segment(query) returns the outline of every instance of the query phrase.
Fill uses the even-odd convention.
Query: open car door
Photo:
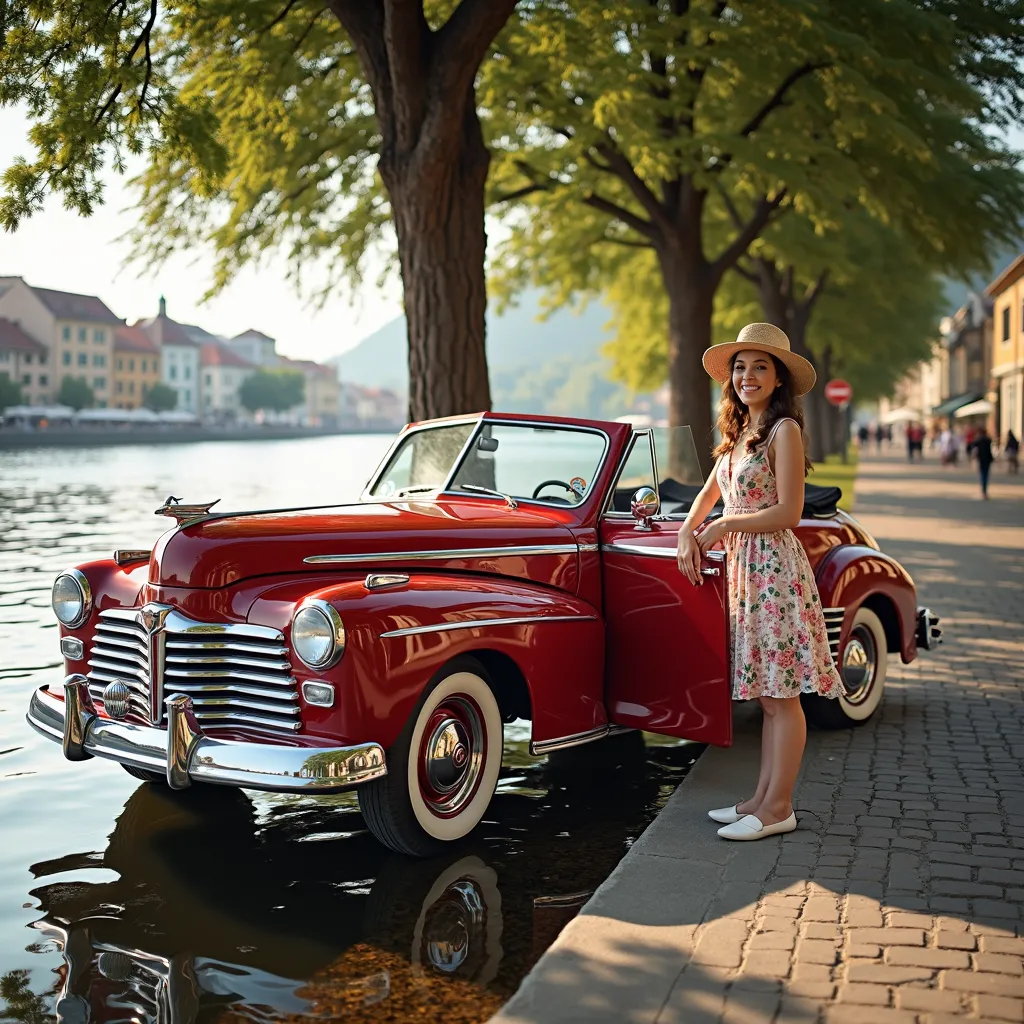
[[[650,475],[650,486],[660,482],[659,491],[678,495],[680,485],[695,492],[701,480],[678,479],[689,460],[678,458],[682,446],[694,447],[687,428],[673,428],[670,446],[657,429],[637,432],[600,524],[604,611],[606,624],[606,703],[609,719],[616,724],[723,746],[732,744],[732,717],[725,554],[711,551],[702,563],[702,586],[693,586],[678,569],[676,555],[677,535],[688,508],[678,507],[643,527],[623,506]],[[671,447],[673,476],[664,470],[659,481],[656,455]],[[698,465],[693,451],[692,466]]]

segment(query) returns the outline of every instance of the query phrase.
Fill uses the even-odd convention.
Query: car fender
[[[529,697],[534,743],[597,730],[607,723],[603,698],[604,626],[600,611],[574,595],[521,581],[445,573],[402,573],[403,582],[378,588],[368,587],[365,575],[328,582],[312,589],[307,581],[274,587],[255,599],[247,620],[284,630],[290,647],[290,623],[295,610],[303,600],[318,599],[330,603],[339,613],[346,631],[346,651],[335,666],[317,675],[292,654],[298,679],[322,679],[335,685],[335,705],[330,709],[303,705],[303,720],[309,731],[329,735],[345,742],[376,741],[386,748],[394,743],[427,686],[454,657],[476,654],[498,674],[512,676],[512,686],[523,680]]]
[[[137,604],[146,582],[148,567],[146,562],[120,566],[112,559],[101,559],[73,567],[85,576],[91,591],[92,607],[90,614],[80,626],[72,629],[59,624],[59,637],[75,637],[84,643],[84,657],[79,660],[65,657],[65,672],[87,674],[89,670],[87,662],[89,651],[100,611],[112,608],[131,607]]]
[[[910,575],[900,563],[886,553],[861,545],[843,545],[835,548],[823,558],[816,571],[816,581],[823,608],[845,608],[840,639],[840,650],[845,643],[858,608],[865,605],[891,608],[891,614],[880,616],[886,629],[889,649],[899,651],[904,662],[911,662],[917,655],[916,637],[917,609],[916,587]],[[887,606],[880,604],[880,599],[887,602]]]

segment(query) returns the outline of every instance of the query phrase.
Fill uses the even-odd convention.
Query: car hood
[[[579,559],[574,536],[554,511],[550,516],[540,512],[508,508],[495,501],[455,500],[357,504],[325,509],[309,509],[216,516],[168,532],[158,542],[150,562],[149,583],[162,586],[218,589],[252,577],[304,572],[311,573],[358,569],[372,571],[459,569],[515,576],[575,591]]]

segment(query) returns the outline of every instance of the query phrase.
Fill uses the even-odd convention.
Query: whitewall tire
[[[494,794],[502,761],[503,733],[501,714],[494,694],[485,680],[482,669],[473,659],[459,659],[426,693],[387,756],[388,775],[358,789],[360,807],[369,829],[386,845],[398,852],[425,857],[472,831],[482,819]]]
[[[882,622],[874,611],[864,606],[858,608],[841,651],[837,668],[844,684],[845,692],[835,699],[809,694],[802,695],[802,702],[808,722],[820,728],[832,729],[845,728],[865,723],[875,712],[883,700],[887,671],[887,640]]]

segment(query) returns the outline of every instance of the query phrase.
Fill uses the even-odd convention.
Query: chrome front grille
[[[839,648],[842,625],[845,612],[845,608],[824,608],[823,610],[830,649],[834,663],[838,666],[839,662]]]
[[[168,606],[151,604],[141,608],[101,610],[88,663],[92,697],[101,700],[104,687],[116,678],[125,681],[131,690],[130,713],[154,725],[164,721],[163,698],[180,692],[191,697],[196,717],[204,728],[231,727],[254,727],[294,731],[300,728],[298,690],[282,633],[274,628],[245,624],[199,622]]]

